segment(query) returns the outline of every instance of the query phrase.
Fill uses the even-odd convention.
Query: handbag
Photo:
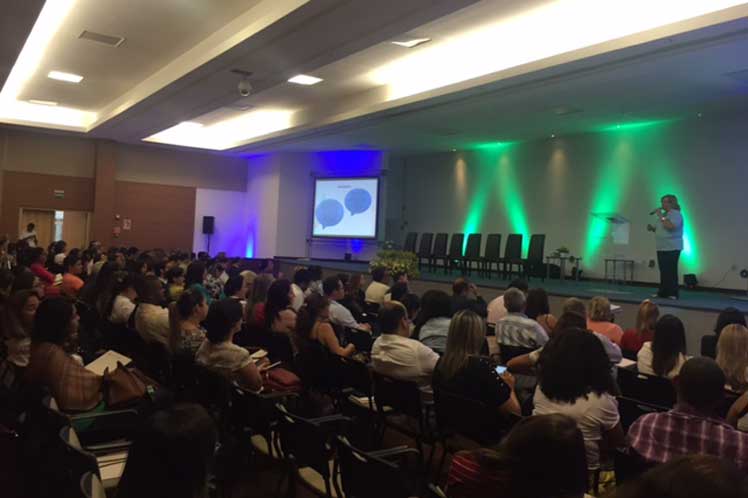
[[[146,378],[136,370],[126,368],[121,362],[117,362],[117,368],[111,373],[107,367],[103,375],[105,386],[105,399],[108,407],[120,407],[132,404],[140,400],[146,395],[147,389]]]
[[[269,390],[277,392],[300,393],[302,392],[302,384],[300,378],[292,372],[283,368],[277,367],[271,369],[268,371],[263,383],[263,387]]]

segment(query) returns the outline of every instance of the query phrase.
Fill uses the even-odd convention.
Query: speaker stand
[[[207,236],[207,252],[210,257],[210,246],[211,236],[209,233]]]

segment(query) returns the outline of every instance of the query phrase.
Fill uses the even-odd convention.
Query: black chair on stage
[[[463,267],[463,253],[464,233],[456,233],[452,235],[450,242],[448,257],[448,265],[450,273],[455,266],[459,266],[462,271]]]
[[[524,261],[522,258],[522,246],[523,234],[510,234],[507,239],[503,258],[501,258],[503,279],[509,278],[516,273],[518,277],[522,276]]]
[[[479,274],[482,273],[482,259],[480,255],[480,252],[482,240],[482,234],[478,233],[468,235],[466,250],[463,258],[464,268],[468,275],[470,275],[472,271],[472,264],[475,263]]]
[[[496,266],[496,271],[498,275],[500,272],[500,265],[501,259],[500,255],[501,249],[501,234],[496,233],[487,235],[485,250],[484,248],[484,255],[482,259],[483,272],[490,278],[494,263]]]
[[[418,246],[418,250],[416,254],[418,259],[419,270],[421,267],[421,263],[425,260],[431,271],[432,246],[434,235],[433,233],[423,233],[421,236],[420,242]]]
[[[543,263],[544,254],[545,234],[533,234],[530,239],[527,258],[523,262],[523,268],[526,279],[537,275],[544,281],[546,273]]]
[[[403,248],[404,251],[409,252],[416,253],[417,232],[409,232],[406,237]]]
[[[448,240],[448,233],[437,233],[434,242],[433,250],[431,256],[431,264],[434,269],[439,267],[438,263],[440,260],[443,264],[443,267],[446,273],[448,262],[447,250]]]

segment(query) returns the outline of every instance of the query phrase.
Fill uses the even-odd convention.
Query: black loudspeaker
[[[695,288],[698,284],[698,281],[695,274],[685,274],[684,277],[684,283],[686,287],[691,289]]]
[[[203,216],[202,231],[203,234],[212,235],[214,232],[214,228],[215,216]]]

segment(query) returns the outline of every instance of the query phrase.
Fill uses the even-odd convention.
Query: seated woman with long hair
[[[742,325],[736,324],[732,324],[725,327],[721,332],[717,347],[717,356],[716,361],[725,374],[728,388],[737,393],[742,393],[748,391],[748,328]]]
[[[265,323],[265,309],[267,298],[269,288],[273,281],[272,275],[259,275],[254,278],[251,293],[246,308],[246,321],[248,325],[256,327],[263,327]]]
[[[70,354],[76,347],[79,322],[79,318],[75,308],[71,302],[60,298],[46,299],[39,305],[34,322],[30,361],[26,374],[29,382],[39,384],[48,388],[62,410],[67,411],[79,411],[93,409],[103,400],[102,391],[103,378],[84,368],[82,364]]]
[[[169,308],[170,336],[170,348],[173,355],[184,357],[193,358],[205,339],[206,332],[201,323],[206,319],[209,307],[203,294],[193,288],[182,292],[177,301],[170,304]]]
[[[739,310],[733,307],[728,307],[721,311],[717,318],[712,334],[701,337],[701,346],[700,351],[702,356],[707,356],[716,359],[716,351],[718,340],[723,329],[727,326],[732,324],[747,325],[745,314]]]
[[[490,449],[481,449],[473,451],[461,451],[455,454],[449,470],[446,491],[451,498],[551,498],[582,498],[588,486],[584,439],[575,421],[569,417],[557,414],[529,416],[517,423],[495,451]]]
[[[214,301],[209,308],[208,314],[204,322],[206,330],[206,339],[197,351],[195,359],[197,363],[237,381],[242,386],[254,391],[260,391],[263,383],[260,371],[247,350],[233,343],[233,338],[242,327],[242,308],[240,303],[233,299],[224,299]]]
[[[451,321],[447,338],[446,351],[435,367],[432,381],[434,390],[443,389],[468,398],[478,400],[489,406],[495,406],[500,414],[520,414],[520,406],[514,391],[514,380],[511,374],[498,375],[495,370],[495,365],[486,357],[480,355],[485,342],[485,321],[471,310],[462,310],[454,315]]]
[[[412,338],[418,340],[438,353],[444,353],[448,339],[448,335],[450,328],[451,313],[452,305],[450,296],[446,292],[439,290],[430,290],[425,292],[421,298],[421,307],[415,321],[415,326]]]
[[[299,312],[296,324],[296,335],[300,340],[300,344],[313,341],[322,344],[327,350],[336,355],[348,357],[355,353],[355,345],[349,344],[345,347],[341,347],[334,330],[329,320],[329,309],[330,303],[328,298],[317,293],[313,293],[307,297]]]
[[[651,342],[645,342],[637,355],[637,368],[640,373],[665,377],[671,379],[675,378],[688,358],[686,354],[686,343],[684,326],[680,319],[672,315],[665,315],[656,322],[654,337]]]
[[[611,374],[609,359],[601,342],[596,336],[582,329],[571,328],[553,336],[543,349],[538,362],[538,385],[535,390],[533,415],[539,415],[557,413],[569,416],[575,420],[584,437],[586,450],[588,469],[593,470],[600,468],[601,453],[608,448],[616,447],[623,443],[624,437],[615,396],[617,388]]]
[[[293,294],[290,281],[286,279],[274,280],[269,288],[265,308],[265,325],[266,329],[274,332],[289,333],[293,332],[296,327],[296,314],[291,307],[291,303],[293,298]]]
[[[557,322],[556,317],[550,313],[550,305],[547,292],[541,288],[530,289],[527,295],[525,313],[527,317],[536,321],[540,324],[549,336],[552,334]]]
[[[635,328],[625,331],[621,341],[621,346],[622,350],[637,354],[645,342],[651,342],[654,337],[654,331],[656,323],[659,317],[659,309],[657,305],[651,301],[647,299],[640,304],[637,315]]]
[[[29,365],[32,332],[36,314],[40,302],[37,292],[33,290],[23,290],[15,293],[9,298],[0,312],[1,325],[0,336],[4,344],[6,354],[4,358],[0,358],[0,387],[11,389],[19,386],[23,371]]]

